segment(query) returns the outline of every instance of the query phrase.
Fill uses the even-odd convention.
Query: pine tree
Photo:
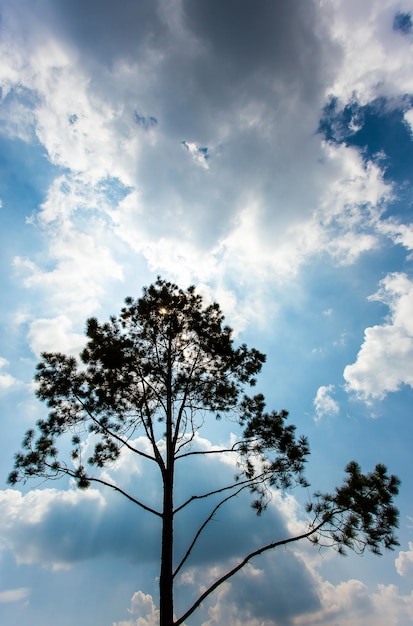
[[[36,372],[37,395],[49,408],[48,416],[27,432],[9,479],[10,484],[36,476],[54,479],[65,475],[73,478],[82,490],[95,483],[114,490],[162,521],[159,597],[161,626],[180,626],[214,590],[244,567],[250,560],[268,550],[307,538],[316,544],[333,546],[342,553],[346,547],[362,553],[366,548],[380,555],[381,546],[391,549],[398,544],[394,532],[398,522],[398,512],[392,503],[400,482],[381,465],[377,465],[373,472],[364,475],[356,462],[348,463],[345,482],[331,494],[316,493],[308,508],[309,520],[306,532],[265,545],[248,554],[236,566],[215,582],[178,618],[174,615],[174,581],[185,565],[203,531],[221,507],[230,505],[233,498],[245,490],[252,492],[251,503],[258,516],[264,512],[274,490],[308,485],[304,473],[305,463],[310,452],[307,438],[296,436],[295,427],[287,422],[288,412],[266,412],[263,394],[248,395],[266,358],[262,353],[243,344],[236,347],[218,304],[205,305],[193,286],[185,290],[159,278],[136,301],[128,297],[120,314],[101,325],[94,317],[87,322],[88,342],[79,359],[59,353],[44,353]],[[197,436],[206,419],[229,418],[238,425],[239,437],[229,448],[215,448],[208,453],[213,455],[230,454],[237,460],[238,473],[228,485],[195,495],[183,502],[174,502],[175,465],[189,463],[197,455],[207,454],[196,446]],[[133,493],[102,477],[101,469],[115,461],[125,450],[154,464],[159,470],[163,496],[159,510],[145,502],[142,486],[138,481]],[[189,542],[185,552],[174,564],[174,521],[177,514],[197,500],[214,499],[209,514]],[[71,459],[58,451],[57,442],[69,435],[71,439]],[[84,460],[81,446],[87,437],[93,448],[91,456]],[[137,447],[137,435],[144,435],[150,447]]]

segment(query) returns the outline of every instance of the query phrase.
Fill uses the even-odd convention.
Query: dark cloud
[[[171,219],[161,219],[165,212],[185,213],[185,223],[178,219],[171,226],[178,231],[180,227],[198,233],[197,246],[208,248],[225,236],[233,224],[234,216],[253,199],[258,205],[268,205],[269,211],[262,214],[268,232],[268,220],[278,219],[283,210],[289,215],[314,208],[308,195],[314,175],[305,168],[308,153],[313,160],[319,141],[311,137],[317,128],[320,104],[332,72],[337,50],[326,37],[320,35],[313,2],[209,2],[203,0],[199,2],[183,2],[183,34],[171,33],[161,61],[152,77],[159,100],[150,104],[169,139],[162,156],[168,165],[160,167],[159,152],[147,153],[141,176],[146,181],[144,203],[152,208],[156,232],[164,224],[170,233]],[[208,160],[209,172],[195,166],[187,176],[187,161],[175,152],[175,146],[184,139],[198,146],[206,146],[215,157]],[[279,198],[291,197],[291,190],[299,197],[292,210],[282,200],[280,209],[273,207]],[[325,47],[329,47],[329,55],[324,55]]]
[[[240,211],[252,201],[259,207],[264,235],[276,224],[276,232],[282,232],[281,221],[311,213],[316,206],[317,192],[311,197],[317,175],[307,164],[316,163],[315,152],[319,150],[320,138],[314,137],[326,88],[336,68],[337,48],[324,32],[313,2],[259,0],[256,4],[245,0],[181,2],[171,5],[164,1],[83,2],[41,0],[35,7],[45,26],[70,46],[81,68],[90,79],[87,89],[95,99],[110,103],[111,111],[124,111],[122,119],[115,116],[112,129],[122,146],[136,131],[136,125],[153,131],[138,141],[149,141],[142,150],[144,157],[136,159],[134,176],[142,205],[146,208],[144,225],[140,214],[136,213],[136,223],[128,225],[128,234],[135,225],[139,237],[149,242],[165,237],[194,241],[198,250],[209,250],[229,234]],[[183,140],[209,152],[197,153],[199,168],[190,163],[180,145]],[[122,73],[120,60],[125,60],[133,70]]]
[[[193,137],[194,129],[200,130],[207,120],[212,126],[217,114],[221,117],[229,105],[241,97],[247,102],[256,99],[272,98],[272,107],[277,107],[278,99],[285,89],[292,89],[308,102],[317,94],[326,77],[322,56],[325,42],[320,36],[314,2],[303,3],[296,0],[260,0],[254,4],[246,0],[203,0],[195,2],[182,0],[183,23],[178,27],[179,2],[169,17],[165,2],[149,0],[126,0],[117,4],[107,0],[63,0],[57,3],[50,0],[41,0],[37,10],[42,19],[78,52],[83,63],[111,65],[122,58],[131,63],[146,63],[148,51],[153,51],[158,58],[153,79],[164,118],[163,123],[173,128],[182,136],[204,142],[203,137]]]
[[[160,519],[140,509],[118,494],[105,488],[102,499],[97,492],[61,491],[38,491],[21,498],[14,491],[3,492],[1,499],[5,510],[19,510],[18,518],[12,526],[0,524],[0,533],[22,561],[48,563],[68,564],[107,555],[140,563],[157,561],[159,556]],[[188,564],[219,563],[231,557],[240,557],[272,540],[288,536],[288,532],[280,514],[272,505],[263,517],[257,517],[250,506],[251,496],[245,492],[218,510],[197,543]],[[230,484],[233,480],[234,468],[210,458],[199,457],[178,469],[176,485],[176,507],[190,498]],[[180,559],[185,553],[194,535],[219,500],[218,497],[195,501],[176,515],[176,558]],[[124,476],[122,487],[143,500],[150,506],[158,510],[161,505],[161,486],[156,472],[145,472],[145,481],[133,471],[128,477]],[[33,508],[38,512],[36,520],[32,521],[30,512]]]
[[[76,47],[85,62],[91,57],[101,63],[111,65],[116,61],[123,58],[132,59],[138,55],[143,46],[159,43],[165,35],[165,26],[159,18],[157,11],[158,3],[154,0],[123,0],[119,3],[115,3],[110,0],[62,0],[58,2],[51,0],[41,0],[37,6],[38,15],[49,21],[58,35]]]
[[[0,532],[21,562],[36,563],[52,566],[68,565],[105,555],[110,555],[125,559],[143,563],[153,559],[156,552],[156,542],[157,518],[149,525],[147,519],[141,517],[133,506],[128,506],[127,502],[112,500],[107,507],[94,498],[83,497],[80,493],[75,493],[73,498],[51,497],[46,490],[43,500],[41,492],[37,492],[36,500],[29,500],[41,513],[35,523],[30,518],[31,503],[22,504],[22,517],[10,527],[1,530]],[[59,492],[64,496],[66,492]]]
[[[285,79],[294,81],[300,76],[304,77],[303,72],[305,66],[310,67],[317,59],[319,46],[314,30],[314,6],[312,2],[304,3],[293,0],[283,0],[276,2],[269,0],[262,0],[252,3],[247,0],[229,0],[225,3],[218,0],[201,0],[195,3],[190,0],[183,0],[186,22],[190,31],[196,35],[207,49],[209,69],[216,75],[226,75],[243,80],[252,74],[260,75],[265,81],[281,76]]]
[[[265,556],[253,563],[261,571],[251,576],[246,571],[233,585],[231,591],[226,599],[235,605],[246,621],[252,617],[259,620],[287,626],[294,617],[319,610],[321,606],[317,591],[315,580],[302,561],[289,550],[283,550]]]

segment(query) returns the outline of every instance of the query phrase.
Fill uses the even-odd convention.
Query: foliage
[[[366,548],[380,554],[380,547],[393,548],[397,543],[394,533],[398,514],[392,502],[398,491],[398,478],[388,475],[384,466],[378,464],[372,474],[363,474],[355,462],[348,464],[345,483],[332,494],[316,493],[314,502],[307,507],[310,518],[307,531],[300,535],[269,544],[249,554],[234,568],[210,586],[179,619],[173,615],[173,587],[176,576],[185,564],[202,532],[220,507],[246,489],[252,493],[252,505],[259,515],[266,509],[274,489],[307,486],[304,470],[309,448],[306,437],[296,437],[295,426],[287,424],[288,412],[266,412],[263,394],[247,395],[246,389],[253,387],[266,357],[262,353],[243,344],[236,347],[218,304],[205,305],[193,286],[185,291],[159,278],[156,283],[146,288],[141,299],[127,298],[119,316],[101,325],[95,318],[87,320],[87,342],[80,361],[60,353],[44,353],[36,372],[37,395],[49,408],[48,416],[27,432],[9,479],[10,484],[36,476],[54,479],[64,475],[74,478],[79,488],[86,488],[92,483],[104,484],[162,520],[160,595],[161,626],[181,625],[208,595],[245,565],[249,560],[265,551],[306,537],[317,544],[335,546],[341,553],[346,547],[361,552]],[[239,438],[231,447],[211,450],[209,454],[233,454],[239,471],[231,484],[192,497],[178,505],[174,501],[175,464],[207,452],[195,448],[197,434],[208,417],[230,419],[239,426]],[[158,466],[163,486],[162,508],[156,509],[145,502],[138,485],[133,493],[103,478],[100,469],[114,462],[125,449]],[[188,549],[177,565],[173,561],[173,527],[175,515],[195,500],[221,497],[188,545]],[[144,435],[150,447],[137,447],[138,435]],[[71,439],[70,458],[64,455],[67,434]],[[84,458],[85,447],[92,448],[91,456]]]

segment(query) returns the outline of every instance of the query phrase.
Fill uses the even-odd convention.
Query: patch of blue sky
[[[134,110],[134,119],[137,125],[145,129],[146,130],[148,130],[157,126],[158,122],[157,118],[153,116],[148,116],[141,114],[138,110]]]
[[[207,147],[201,146],[193,142],[184,141],[180,142],[188,151],[192,157],[195,162],[204,167],[208,168],[207,162],[210,157],[209,149]]]
[[[345,392],[344,368],[355,361],[367,327],[385,323],[389,312],[388,307],[380,302],[368,299],[377,289],[378,282],[387,272],[400,270],[405,255],[402,249],[390,245],[365,253],[355,265],[335,267],[324,258],[302,268],[296,291],[288,301],[280,298],[280,308],[274,322],[273,330],[258,332],[254,330],[255,345],[268,353],[269,357],[257,384],[265,389],[269,407],[289,409],[292,422],[296,424],[299,432],[308,433],[313,453],[308,468],[310,476],[328,475],[332,456],[337,462],[331,480],[338,482],[341,469],[350,458],[363,458],[366,465],[376,463],[379,449],[381,458],[404,476],[408,476],[410,471],[410,452],[406,449],[398,455],[398,467],[394,468],[393,457],[396,448],[403,448],[399,430],[408,422],[406,433],[413,430],[410,412],[413,390],[403,385],[397,393],[390,393],[383,399],[367,405]],[[320,386],[332,385],[331,395],[339,408],[337,414],[326,414],[315,424],[314,393]],[[406,515],[410,501],[407,491],[403,506]],[[394,419],[384,419],[394,415],[400,427],[396,428]],[[383,448],[383,441],[390,442],[387,450]],[[375,420],[373,429],[371,417],[384,418]]]
[[[16,227],[15,221],[18,217],[17,228],[21,220],[24,221],[38,206],[44,199],[49,186],[59,170],[48,160],[43,146],[37,142],[26,142],[17,138],[8,138],[0,133],[0,165],[2,173],[0,180],[0,197],[2,201],[2,214],[10,215],[10,227]]]
[[[39,564],[17,564],[10,551],[6,549],[2,552],[2,564],[7,574],[7,582],[1,587],[11,589],[25,586],[29,590],[27,601],[4,603],[0,606],[3,624],[29,624],[33,626],[41,626],[46,623],[57,623],[61,626],[73,626],[73,606],[79,603],[77,599],[81,598],[81,610],[77,611],[76,626],[88,626],[95,623],[112,623],[120,617],[118,603],[131,598],[136,588],[136,582],[147,593],[156,594],[156,568],[147,565],[143,568],[137,568],[136,564],[128,560],[106,557],[104,568],[101,559],[76,563],[76,576],[71,569],[62,569],[52,570]],[[125,612],[124,619],[130,617],[125,603]],[[107,603],[102,601],[103,596],[112,599]]]
[[[45,156],[43,147],[37,143],[33,144],[14,138],[9,140],[0,134],[0,167],[3,174],[0,178],[0,197],[2,204],[0,211],[0,262],[3,269],[2,274],[2,303],[0,318],[3,324],[11,322],[10,315],[14,315],[17,300],[21,297],[24,290],[20,282],[16,280],[16,272],[13,261],[16,256],[29,256],[33,253],[40,255],[43,248],[43,243],[42,233],[30,223],[28,218],[33,214],[44,199],[49,185],[55,176],[57,168],[50,164]],[[2,334],[2,341],[8,340],[9,335]],[[15,298],[17,291],[21,292],[19,298]]]
[[[126,197],[132,192],[132,188],[125,185],[119,178],[115,177],[107,177],[98,183],[95,188],[98,193],[103,195],[112,205],[117,205]]]
[[[393,29],[400,32],[405,35],[412,33],[413,27],[412,17],[410,13],[402,12],[397,12],[394,18],[393,23]]]

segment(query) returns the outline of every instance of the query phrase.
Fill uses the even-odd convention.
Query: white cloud
[[[400,576],[408,578],[413,579],[413,543],[409,541],[409,549],[406,551],[400,551],[398,556],[395,561],[396,570]]]
[[[209,170],[208,159],[208,149],[200,146],[193,142],[182,141],[182,144],[188,151],[192,158],[195,163],[205,169]]]
[[[110,247],[110,235],[107,231],[103,215],[99,215],[99,210],[104,209],[110,204],[107,195],[111,191],[103,186],[94,191],[79,178],[66,175],[55,179],[49,190],[47,197],[34,221],[41,229],[48,242],[47,257],[42,261],[45,267],[39,266],[28,258],[15,257],[14,266],[24,277],[25,286],[40,292],[53,312],[69,311],[73,314],[88,315],[98,308],[105,286],[109,280],[121,281],[123,277],[122,267],[114,260]],[[80,227],[76,223],[80,214],[85,223]]]
[[[334,392],[334,385],[331,384],[326,386],[320,386],[317,391],[316,396],[313,402],[315,408],[316,414],[315,420],[318,421],[324,417],[330,415],[336,415],[339,411],[339,405],[336,400],[333,399],[331,394]]]
[[[88,181],[95,184],[107,177],[129,177],[123,166],[129,159],[119,159],[120,153],[136,156],[137,136],[130,133],[128,139],[124,133],[117,135],[116,126],[122,106],[114,101],[110,102],[91,89],[91,78],[73,46],[57,38],[44,19],[26,7],[23,14],[5,10],[2,16],[5,24],[4,59],[0,72],[5,85],[3,96],[6,106],[2,108],[4,125],[9,135],[28,141],[36,137],[46,149],[50,162],[62,168],[67,168],[76,173],[87,173]],[[124,73],[119,65],[114,76],[123,81]],[[129,131],[133,126],[132,116],[129,123]],[[25,50],[30,49],[30,57],[26,56]],[[30,21],[29,28],[26,20]]]
[[[18,382],[14,377],[9,374],[0,374],[0,389],[8,389],[13,386]]]
[[[281,623],[290,623],[296,626],[350,626],[361,624],[365,626],[408,626],[413,618],[413,593],[404,594],[394,585],[378,585],[375,591],[370,590],[361,580],[349,579],[335,585],[321,578],[318,574],[314,573],[305,581],[307,588],[307,596],[301,594],[302,589],[294,584],[295,594],[282,594],[282,584],[275,586],[277,579],[276,568],[268,568],[268,562],[264,570],[249,566],[230,582],[224,583],[211,597],[211,603],[206,602],[208,617],[201,626],[217,626],[221,624],[230,624],[236,626],[276,626]],[[152,626],[159,617],[151,596],[138,591],[133,595],[131,613],[140,616],[130,620],[114,623],[113,626]],[[267,585],[271,586],[271,593],[266,594],[265,589]],[[214,571],[216,577],[220,572]],[[287,568],[286,575],[290,573]]]
[[[0,535],[20,563],[38,563],[56,569],[68,568],[79,560],[90,559],[108,553],[118,558],[130,559],[135,553],[141,564],[158,559],[159,528],[145,521],[145,515],[135,517],[128,503],[92,489],[86,492],[45,489],[25,494],[10,490],[0,493],[0,505],[4,513],[0,521]],[[365,586],[359,581],[346,585],[319,590],[318,578],[312,573],[320,554],[308,543],[297,545],[300,556],[287,550],[277,550],[257,559],[241,573],[211,597],[211,605],[207,604],[209,617],[204,626],[226,623],[254,626],[272,626],[288,618],[292,623],[332,625],[351,616],[355,623],[364,619],[370,600]],[[237,507],[231,507],[231,512],[220,511],[213,524],[212,544],[202,546],[186,575],[179,580],[180,594],[199,593],[214,579],[228,569],[248,548],[248,542],[257,547],[275,536],[298,535],[305,527],[305,521],[301,519],[301,509],[293,496],[283,497],[276,493],[267,513],[256,519],[244,498],[237,498]],[[218,484],[233,475],[234,463],[227,454],[222,463],[207,457],[195,460],[189,472],[179,467],[183,480],[176,492],[177,502],[194,493],[193,475],[197,475],[198,492],[207,491],[214,480]],[[152,626],[157,621],[157,610],[151,597],[138,591],[133,600],[130,620],[115,622],[116,626]],[[136,486],[136,472],[132,471],[130,454],[125,454],[106,472],[105,477],[123,478]],[[191,529],[204,519],[205,510],[198,515],[190,514],[181,528],[186,542]],[[388,617],[401,611],[402,602],[390,602],[386,609]],[[152,476],[145,474],[145,496],[155,490]],[[194,443],[199,449],[210,450],[214,447],[207,439],[201,438]],[[177,526],[177,549],[182,551],[182,537]],[[410,610],[408,600],[402,596],[406,611]],[[289,593],[292,584],[296,590],[293,596]],[[279,595],[274,594],[274,587],[279,590]],[[232,532],[236,524],[237,534]],[[374,611],[370,615],[381,615]]]
[[[307,624],[333,624],[340,620],[340,624],[343,623],[353,624],[354,620],[363,621],[372,613],[372,603],[368,593],[367,587],[359,580],[350,579],[335,586],[327,581],[323,581],[319,588],[320,598],[322,606],[321,611],[312,616],[306,616]]]
[[[131,607],[129,611],[132,615],[137,616],[132,619],[127,621],[115,622],[112,626],[158,626],[159,622],[159,610],[156,608],[151,595],[142,593],[141,591],[136,591],[132,597],[131,602]]]
[[[285,212],[270,215],[265,207],[265,199],[253,199],[242,208],[232,230],[221,243],[221,261],[234,272],[240,267],[246,267],[244,280],[249,278],[253,284],[258,278],[261,285],[267,281],[286,282],[296,275],[302,265],[318,254],[327,252],[337,264],[350,264],[359,259],[360,255],[377,247],[379,239],[376,227],[386,203],[392,196],[392,187],[384,182],[381,170],[371,162],[365,165],[358,151],[347,147],[323,144],[317,148],[322,167],[315,171],[310,164],[310,155],[303,154],[308,159],[302,169],[307,172],[309,168],[317,182],[312,185],[313,194],[318,195],[304,199],[305,189],[299,189],[303,197],[296,200],[308,209],[302,213],[294,204],[284,207]],[[295,185],[296,181],[289,180],[290,184]]]
[[[31,592],[30,588],[24,587],[19,588],[11,589],[0,591],[0,604],[19,602],[27,599]]]
[[[376,621],[371,620],[371,626],[386,626],[389,624],[399,624],[403,626],[407,626],[413,622],[413,591],[409,594],[404,594],[399,591],[398,587],[392,584],[388,585],[379,584],[377,593],[371,595],[375,607]]]
[[[404,113],[404,118],[410,129],[410,131],[412,134],[413,136],[413,109],[410,109]]]
[[[76,561],[94,552],[94,538],[89,535],[90,546],[81,541],[83,533],[88,526],[96,523],[102,515],[105,508],[105,501],[99,492],[93,488],[83,492],[77,490],[59,491],[55,489],[34,490],[24,495],[18,491],[9,489],[0,492],[0,502],[3,512],[0,524],[0,535],[3,541],[13,552],[18,563],[30,564],[39,563],[43,566],[55,569],[66,569]]]
[[[384,234],[390,237],[395,244],[399,244],[403,246],[408,250],[413,250],[413,224],[407,224],[399,223],[393,220],[382,220],[378,225],[379,230]]]
[[[393,20],[397,9],[409,13],[413,8],[410,0],[400,1],[396,6],[393,0],[384,0],[380,2],[369,0],[360,3],[355,0],[345,0],[331,4],[322,2],[323,18],[329,22],[332,35],[339,44],[342,52],[341,62],[334,80],[331,85],[331,92],[344,102],[348,102],[354,99],[363,104],[384,95],[394,97],[413,92],[413,78],[410,69],[404,60],[410,58],[413,45],[412,39],[393,29]]]
[[[8,389],[17,384],[19,384],[18,380],[8,373],[0,373],[0,389]],[[8,366],[9,363],[6,358],[0,357],[0,370]]]
[[[403,383],[413,387],[413,283],[405,273],[393,273],[388,275],[380,283],[380,290],[369,299],[380,301],[387,305],[390,310],[389,320],[386,324],[370,327],[365,330],[364,341],[358,354],[355,363],[346,367],[343,374],[346,381],[346,388],[348,392],[353,392],[362,399],[366,400],[383,398],[387,393],[397,391]]]
[[[364,626],[387,626],[392,625],[407,626],[413,620],[413,593],[404,596],[395,585],[378,585],[377,591],[371,592],[365,584],[359,580],[352,579],[335,584],[319,579],[319,596],[321,603],[321,609],[311,614],[307,614],[294,620],[295,626],[337,626],[353,626],[358,623]]]
[[[31,350],[38,356],[43,352],[60,352],[73,355],[78,355],[84,346],[86,341],[86,336],[71,331],[72,327],[72,321],[67,315],[60,315],[54,318],[41,318],[31,322],[28,334],[28,338]]]
[[[286,549],[262,557],[248,565],[220,589],[217,594],[211,597],[211,602],[208,612],[210,617],[202,626],[217,626],[221,624],[231,624],[255,626],[289,623],[295,623],[303,613],[307,615],[319,607],[315,580],[301,558]],[[290,587],[294,586],[294,594],[289,593]]]

